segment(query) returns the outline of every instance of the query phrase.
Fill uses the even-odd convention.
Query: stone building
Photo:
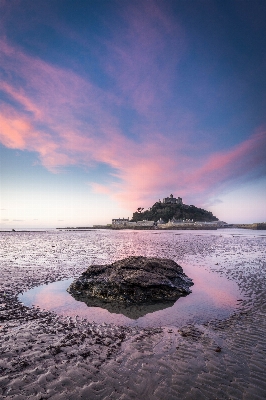
[[[163,203],[166,204],[178,204],[182,205],[183,204],[182,199],[183,198],[177,197],[179,198],[175,198],[174,199],[173,194],[171,194],[170,197],[163,198]]]
[[[131,228],[144,227],[150,228],[154,226],[154,221],[143,220],[141,221],[133,222],[129,221],[129,218],[120,218],[116,219],[112,219],[112,228],[119,229]]]
[[[146,227],[150,227],[154,226],[154,221],[143,220],[141,221],[137,221],[137,226]]]
[[[112,226],[118,226],[116,227],[122,226],[126,226],[129,222],[129,218],[118,218],[116,219],[112,219]]]

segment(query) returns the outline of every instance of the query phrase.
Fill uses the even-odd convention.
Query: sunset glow
[[[83,226],[110,223],[112,218],[132,216],[137,207],[149,207],[159,199],[172,193],[183,198],[184,203],[206,208],[219,218],[228,222],[261,222],[266,220],[266,178],[265,59],[262,55],[266,44],[265,20],[266,6],[249,2],[149,1],[42,1],[0,1],[0,139],[1,161],[1,229],[32,227]]]

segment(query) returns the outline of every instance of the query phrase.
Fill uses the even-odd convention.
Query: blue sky
[[[112,1],[82,1],[64,0],[8,1],[0,0],[0,144],[1,166],[1,229],[33,227],[80,226],[109,222],[116,217],[130,217],[137,207],[149,207],[156,201],[172,193],[183,198],[184,204],[191,204],[211,210],[219,219],[229,222],[257,222],[266,220],[266,181],[265,177],[266,131],[265,109],[266,101],[266,30],[265,26],[266,6],[265,1]]]

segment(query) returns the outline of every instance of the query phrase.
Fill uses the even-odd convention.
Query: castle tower
[[[183,204],[182,199],[183,198],[177,197],[179,198],[174,198],[172,193],[171,195],[170,193],[170,196],[163,199],[163,203],[168,204],[181,204],[181,205]]]

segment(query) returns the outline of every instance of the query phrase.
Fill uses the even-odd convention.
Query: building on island
[[[196,220],[195,225],[200,226],[212,226],[216,227],[219,226],[219,221],[209,221],[211,222],[203,221],[197,221]]]
[[[134,222],[129,221],[129,218],[119,218],[117,219],[112,219],[112,227],[118,229],[132,228],[137,227],[135,228],[140,227],[152,228],[154,225],[154,221],[143,220],[141,221]]]
[[[155,221],[151,220],[133,221],[128,218],[122,218],[112,219],[112,223],[111,228],[114,229],[217,229],[219,221],[212,221],[208,222],[204,221],[196,221],[191,218],[180,218],[178,219],[174,217],[168,220],[168,222],[160,217],[159,220]],[[171,207],[171,205],[180,205],[183,211],[189,216],[190,212],[186,212],[186,210],[193,206],[184,205],[181,197],[175,198],[171,193],[169,197],[163,198],[163,202],[162,202],[165,206],[160,205],[158,212],[166,209],[166,213],[163,214],[163,216],[167,214],[168,209],[173,209],[174,212],[176,207]],[[180,215],[183,213],[177,212],[176,215]],[[158,207],[158,202],[152,207],[156,206]],[[140,209],[142,213],[143,208],[140,208]],[[193,217],[194,215],[193,211],[192,213]],[[166,206],[169,204],[169,207]],[[160,199],[159,203],[161,203]]]
[[[120,227],[128,225],[126,224],[129,223],[129,216],[128,218],[124,218],[112,219],[112,226]]]
[[[163,198],[163,203],[166,204],[178,204],[183,205],[182,198],[178,197],[179,198],[174,198],[172,194],[171,193],[170,197]]]
[[[137,221],[136,224],[137,226],[144,227],[153,227],[154,225],[154,221],[144,220],[140,221]]]

